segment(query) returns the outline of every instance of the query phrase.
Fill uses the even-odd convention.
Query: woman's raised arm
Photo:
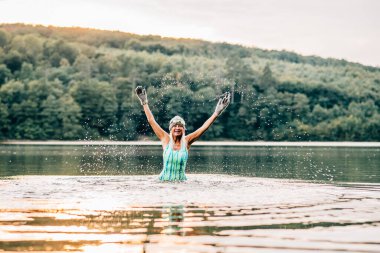
[[[144,111],[147,118],[148,122],[152,128],[157,137],[159,138],[162,143],[163,147],[165,147],[169,141],[169,134],[163,130],[155,120],[153,115],[149,107],[148,102],[147,96],[145,88],[138,86],[135,91],[140,101],[143,106]]]
[[[214,112],[210,118],[198,129],[192,133],[186,136],[187,145],[189,150],[191,144],[195,142],[211,125],[225,109],[226,109],[230,102],[230,96],[231,96],[229,92],[226,92],[223,97],[220,98]]]

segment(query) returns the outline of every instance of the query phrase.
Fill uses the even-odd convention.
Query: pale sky
[[[337,58],[374,66],[380,67],[380,0],[133,0],[0,0],[0,23],[21,23],[63,26],[73,26],[130,32],[144,35],[151,34],[169,37],[178,37],[202,39],[217,42],[226,42],[265,49],[287,50],[306,55],[314,55]]]

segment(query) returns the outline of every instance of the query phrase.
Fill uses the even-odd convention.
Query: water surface
[[[380,252],[380,211],[379,148],[319,147],[195,147],[191,149],[188,171],[188,181],[181,183],[166,183],[158,181],[157,176],[161,169],[160,147],[96,146],[12,146],[1,146],[0,162],[0,250],[7,251],[140,252],[345,252]]]
[[[380,182],[379,166],[380,162],[380,147],[279,147],[273,146],[269,147],[223,146],[195,146],[191,149],[186,173],[193,173],[222,174],[274,178],[301,179],[310,180],[356,182]],[[0,145],[0,176],[29,175],[158,175],[162,168],[162,148],[158,146],[119,146],[115,145],[97,146],[64,146],[56,145],[52,146],[40,145]]]

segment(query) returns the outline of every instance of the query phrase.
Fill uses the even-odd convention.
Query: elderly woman
[[[192,133],[185,135],[186,125],[184,120],[179,115],[172,118],[169,124],[169,133],[162,129],[155,120],[153,115],[148,105],[148,102],[146,90],[139,85],[136,89],[136,93],[142,105],[148,121],[154,132],[160,140],[163,148],[163,169],[158,178],[163,181],[182,181],[186,180],[185,170],[188,157],[188,152],[191,146],[211,125],[226,108],[230,102],[230,93],[225,93],[219,100],[215,109],[215,111],[207,121],[198,129]]]

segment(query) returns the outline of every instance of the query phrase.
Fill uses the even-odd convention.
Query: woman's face
[[[183,135],[184,135],[184,129],[183,125],[179,124],[175,124],[177,125],[174,125],[171,131],[174,138],[175,137],[179,137]]]

